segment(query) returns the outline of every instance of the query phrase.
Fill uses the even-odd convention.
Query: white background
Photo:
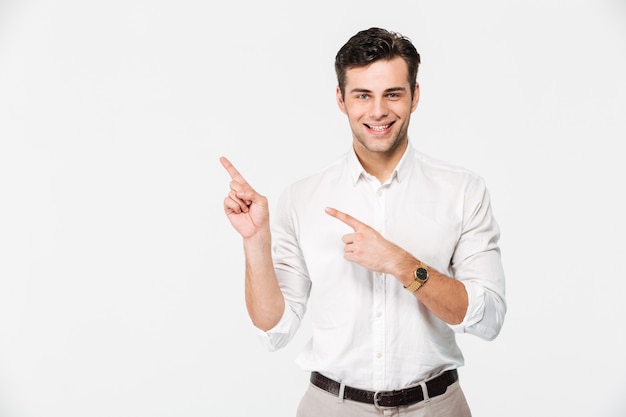
[[[308,338],[307,321],[290,347],[268,354],[254,336],[243,302],[243,257],[240,240],[223,215],[222,202],[230,181],[217,159],[226,154],[272,205],[287,184],[322,167],[350,148],[348,124],[335,105],[333,61],[336,51],[354,32],[374,25],[409,35],[422,55],[421,100],[410,130],[410,139],[421,151],[477,171],[486,179],[501,228],[509,310],[501,336],[491,343],[460,334],[467,365],[461,369],[462,384],[476,416],[625,416],[626,365],[624,243],[625,223],[623,143],[626,136],[626,3],[621,0],[555,1],[384,1],[356,0],[301,4],[284,0],[230,2],[121,0],[90,2],[78,0],[0,0],[0,417],[293,416],[309,377],[292,362]]]

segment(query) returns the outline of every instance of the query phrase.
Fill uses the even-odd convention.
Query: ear
[[[345,114],[347,114],[346,107],[345,109],[345,104],[341,91],[341,90],[338,85],[336,88],[336,98],[339,109]]]
[[[411,111],[412,112],[416,109],[419,101],[420,92],[419,83],[416,82],[415,85],[412,102]]]

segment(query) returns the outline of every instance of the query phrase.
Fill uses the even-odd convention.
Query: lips
[[[390,128],[393,124],[393,122],[388,124],[382,125],[371,125],[365,124],[365,125],[367,128],[376,132],[383,132]]]

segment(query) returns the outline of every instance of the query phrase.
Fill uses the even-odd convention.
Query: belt
[[[412,387],[398,390],[388,391],[370,391],[344,386],[344,394],[342,398],[364,403],[372,404],[378,407],[393,407],[404,406],[414,404],[424,400],[424,394],[422,390],[422,385],[417,385]],[[449,386],[458,380],[458,371],[455,369],[446,371],[434,378],[425,382],[429,399],[444,394]],[[339,396],[341,384],[317,372],[312,372],[310,382],[317,387],[334,395]]]

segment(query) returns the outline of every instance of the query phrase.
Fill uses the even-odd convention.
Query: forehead
[[[346,82],[345,86],[347,91],[354,89],[367,89],[373,91],[379,89],[385,90],[391,87],[409,87],[408,74],[408,67],[405,61],[399,57],[389,60],[378,60],[366,66],[349,68],[346,72]]]

